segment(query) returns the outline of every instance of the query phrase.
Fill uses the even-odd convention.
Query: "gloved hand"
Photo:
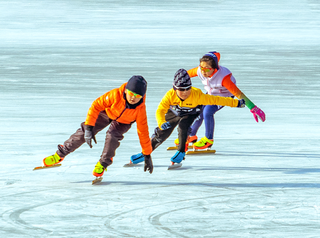
[[[170,122],[166,122],[162,124],[161,127],[162,130],[166,130],[170,128],[171,128],[171,126]]]
[[[247,105],[245,105],[245,100],[243,99],[239,100],[238,99],[238,103],[237,107],[239,108],[243,108]]]
[[[93,134],[93,126],[87,125],[85,125],[85,133],[84,137],[86,142],[90,147],[91,149],[92,147],[92,138],[97,145],[97,142],[95,136]]]
[[[144,159],[145,163],[144,168],[144,172],[149,171],[150,174],[152,174],[153,170],[153,163],[151,157],[151,155],[144,155]]]
[[[257,123],[259,118],[263,123],[266,119],[265,113],[261,110],[261,109],[256,106],[250,110],[251,114],[252,112],[255,119]]]

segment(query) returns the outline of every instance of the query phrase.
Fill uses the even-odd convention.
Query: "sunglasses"
[[[176,90],[181,91],[189,91],[191,88],[191,86],[185,88],[181,88],[175,87]]]
[[[213,68],[205,68],[200,65],[199,66],[201,70],[202,71],[206,72],[210,72]]]
[[[142,98],[142,96],[131,91],[127,89],[127,92],[129,96],[137,98]]]

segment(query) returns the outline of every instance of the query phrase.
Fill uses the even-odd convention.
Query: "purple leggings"
[[[222,109],[225,106],[213,105],[207,105],[202,107],[202,111],[200,115],[195,120],[192,126],[191,127],[191,132],[190,136],[193,136],[197,134],[197,132],[201,125],[204,119],[205,125],[205,136],[209,139],[213,139],[215,122],[214,118],[214,114],[218,111]]]

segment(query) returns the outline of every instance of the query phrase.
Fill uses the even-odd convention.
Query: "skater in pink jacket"
[[[192,78],[198,76],[204,86],[204,88],[207,92],[207,94],[211,95],[227,97],[235,97],[245,100],[245,104],[253,115],[255,120],[258,122],[259,118],[263,123],[266,118],[265,113],[250,100],[236,85],[236,81],[230,70],[223,66],[219,65],[220,53],[213,51],[205,54],[200,60],[200,65],[187,71],[191,79]],[[194,142],[193,147],[196,149],[209,149],[213,145],[214,137],[214,131],[215,121],[214,117],[215,113],[223,108],[223,106],[215,105],[204,105],[200,117],[196,119],[191,128],[191,133],[189,136],[188,142]],[[198,141],[197,132],[204,119],[205,125],[205,136]],[[175,144],[179,144],[179,140],[175,139]]]

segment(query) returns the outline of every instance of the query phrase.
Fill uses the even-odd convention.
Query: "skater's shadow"
[[[113,184],[127,186],[150,186],[150,189],[156,186],[166,186],[164,187],[173,186],[183,186],[206,187],[229,188],[320,188],[320,183],[294,183],[296,182],[288,183],[231,183],[197,182],[187,182],[183,183],[181,182],[159,181],[152,181],[154,182],[148,181],[106,181],[102,182],[92,185],[95,186],[104,186]],[[89,179],[88,181],[84,181],[74,182],[73,183],[90,183]]]
[[[167,170],[168,172],[172,172],[172,173],[185,170],[191,170],[198,171],[196,170],[207,171],[236,171],[259,172],[265,172],[267,177],[271,175],[268,175],[268,173],[274,174],[272,173],[296,174],[301,174],[320,173],[320,168],[281,168],[259,167],[237,167],[217,166],[184,166],[171,170]],[[140,185],[140,182],[136,182],[132,181],[133,182],[109,181],[104,181],[94,184],[95,185],[108,185],[112,183],[124,183],[128,185]],[[87,180],[83,181],[71,182],[72,183],[84,183],[88,184],[92,183],[92,180]],[[161,167],[165,168],[168,168],[168,166],[162,165],[158,165],[154,167],[161,168]],[[312,187],[316,187],[319,185],[311,183]],[[157,182],[151,182],[149,183],[153,183],[157,184]],[[148,181],[143,184],[148,184]],[[161,182],[162,185],[165,182]],[[186,183],[189,184],[193,184],[191,183]],[[179,185],[179,183],[176,184]],[[210,186],[212,185],[207,185]]]
[[[259,157],[263,157],[267,156],[268,158],[272,157],[289,158],[319,158],[320,160],[320,154],[302,153],[297,153],[277,152],[262,152],[264,151],[257,152],[251,151],[252,152],[247,152],[227,151],[218,151],[212,156],[232,156]],[[206,154],[197,154],[197,156],[200,155],[200,156],[204,155],[208,155]],[[195,155],[190,155],[193,156]]]
[[[201,166],[185,166],[187,170],[188,169],[201,170],[206,171],[210,170],[215,171],[232,171],[236,170],[241,171],[247,171],[266,172],[281,172],[285,174],[301,174],[316,173],[320,173],[320,168],[284,168],[256,167],[228,167],[222,166],[224,167],[218,166],[211,166],[205,167]]]

